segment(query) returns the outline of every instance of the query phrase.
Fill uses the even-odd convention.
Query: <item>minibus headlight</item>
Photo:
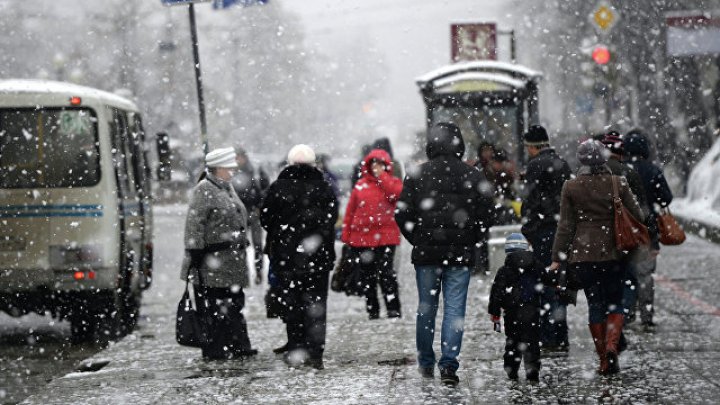
[[[68,246],[50,246],[50,264],[53,268],[58,269],[85,268],[92,268],[102,263],[102,247],[99,245],[72,245]]]

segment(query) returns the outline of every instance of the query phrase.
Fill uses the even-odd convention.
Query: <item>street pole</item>
[[[515,30],[511,30],[510,32],[511,60],[512,64],[517,62],[516,55],[516,41]]]
[[[516,38],[515,31],[514,29],[512,30],[499,30],[497,31],[497,35],[507,35],[509,36],[510,46],[510,55],[511,63],[517,63],[516,44]]]
[[[198,38],[196,25],[194,7],[194,3],[189,3],[189,15],[194,62],[194,67],[195,71],[200,123],[200,135],[203,146],[204,154],[209,153],[209,147],[207,137],[207,127],[203,89],[200,63]]]

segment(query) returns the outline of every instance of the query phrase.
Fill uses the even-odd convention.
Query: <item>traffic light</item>
[[[596,64],[601,65],[606,65],[611,60],[611,55],[610,51],[606,46],[602,45],[596,45],[593,49],[591,54],[592,58]]]

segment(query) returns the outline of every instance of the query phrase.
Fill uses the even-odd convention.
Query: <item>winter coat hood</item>
[[[363,177],[368,176],[373,176],[371,170],[371,161],[376,160],[380,161],[386,166],[385,172],[392,175],[393,168],[393,164],[392,159],[388,152],[384,150],[380,149],[373,149],[364,158],[361,163],[361,172]]]
[[[426,154],[429,159],[433,159],[436,157],[445,155],[454,156],[461,159],[465,152],[465,145],[459,128],[455,125],[451,123],[438,123],[430,129],[427,137]]]
[[[632,132],[627,135],[624,141],[624,151],[626,155],[630,156],[641,157],[644,159],[648,159],[650,155],[650,146],[647,137],[643,133],[639,132]]]

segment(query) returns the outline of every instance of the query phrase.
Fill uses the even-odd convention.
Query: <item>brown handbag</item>
[[[624,205],[620,196],[617,181],[617,176],[612,176],[613,192],[615,244],[618,250],[623,251],[632,251],[642,245],[649,245],[650,239],[647,227],[635,218]]]
[[[680,245],[686,240],[686,234],[669,210],[669,208],[665,208],[657,218],[657,222],[659,231],[659,238],[661,244],[668,245]]]

